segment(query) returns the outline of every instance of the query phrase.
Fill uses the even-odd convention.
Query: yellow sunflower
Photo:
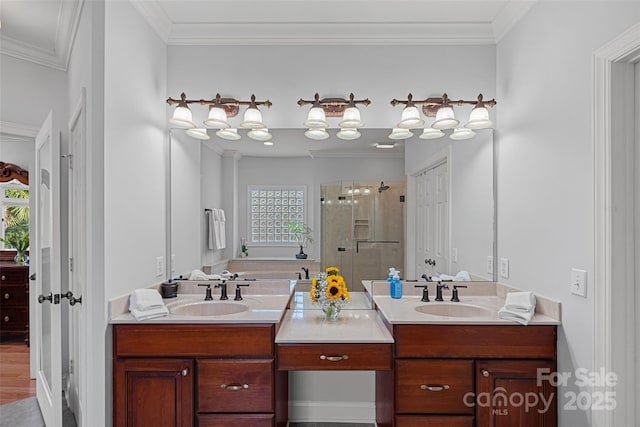
[[[337,283],[333,282],[332,283],[328,283],[327,286],[325,293],[328,299],[332,300],[336,300],[340,298],[341,297],[343,292],[342,287],[340,287]]]
[[[340,270],[336,267],[334,266],[330,266],[325,269],[325,271],[327,274],[328,275],[336,275],[338,274]]]
[[[311,287],[309,293],[310,298],[312,302],[316,302],[317,284],[317,279],[315,278],[313,278],[311,282]]]

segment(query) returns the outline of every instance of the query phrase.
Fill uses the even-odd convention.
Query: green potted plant
[[[27,261],[26,253],[29,247],[29,233],[24,231],[16,231],[5,234],[5,238],[0,237],[0,241],[4,242],[5,246],[15,249],[17,253],[14,259],[16,263],[21,265],[25,265]]]
[[[295,240],[300,247],[300,252],[296,256],[297,259],[306,259],[307,255],[303,250],[306,245],[313,242],[312,229],[307,225],[304,222],[298,221],[294,222],[289,222],[288,224],[289,234],[295,238]]]

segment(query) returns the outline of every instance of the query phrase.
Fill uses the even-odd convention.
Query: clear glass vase
[[[19,265],[26,265],[27,263],[27,257],[26,253],[22,252],[17,252],[17,253],[14,258],[15,263]]]
[[[328,321],[335,321],[339,314],[341,309],[340,305],[333,301],[325,301],[322,305],[322,309],[325,314],[325,319]]]

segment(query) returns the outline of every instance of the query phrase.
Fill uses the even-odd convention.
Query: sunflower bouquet
[[[328,320],[335,320],[343,306],[350,301],[350,295],[343,277],[339,274],[339,269],[336,267],[327,267],[324,273],[319,273],[317,278],[312,279],[311,288],[309,294],[312,302],[321,304],[322,309]]]

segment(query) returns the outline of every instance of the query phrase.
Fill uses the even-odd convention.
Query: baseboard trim
[[[337,402],[325,401],[321,402],[317,401],[293,401],[289,400],[289,422],[318,422],[367,423],[375,424],[375,402]]]

